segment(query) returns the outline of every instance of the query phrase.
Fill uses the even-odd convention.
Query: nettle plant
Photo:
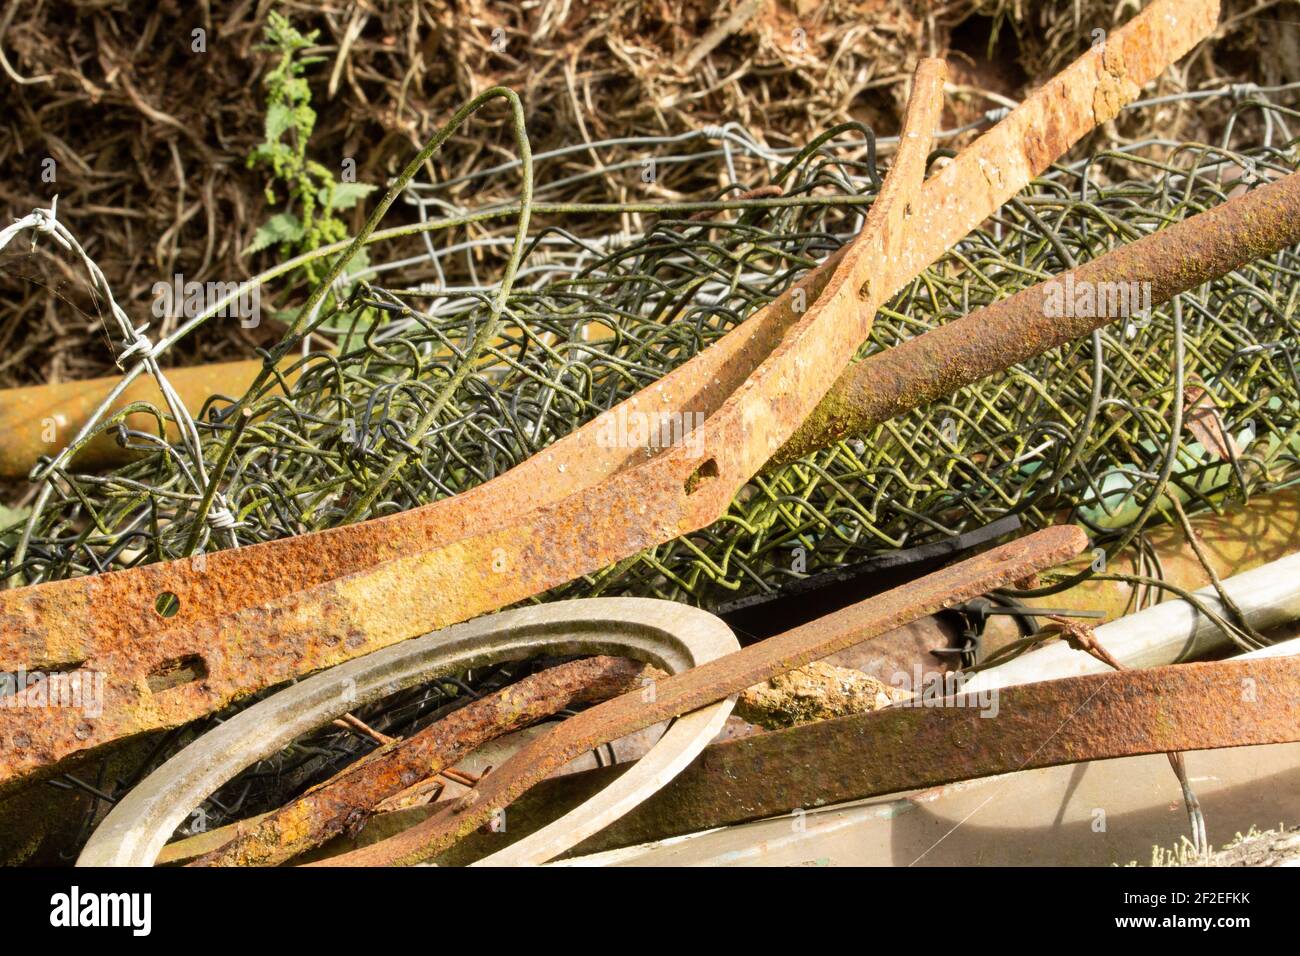
[[[264,141],[249,154],[247,168],[269,167],[271,177],[265,188],[266,199],[273,207],[282,203],[284,208],[270,217],[257,231],[243,254],[249,255],[273,246],[287,258],[348,238],[348,229],[338,213],[353,208],[359,200],[377,187],[370,184],[338,181],[330,169],[307,156],[307,147],[318,116],[311,106],[311,91],[305,75],[309,66],[324,61],[324,57],[299,55],[315,44],[320,31],[302,34],[284,15],[271,11],[265,28],[264,41],[257,49],[279,54],[278,62],[263,80],[267,91]],[[299,268],[300,279],[313,286],[326,272],[326,260],[313,259]],[[349,263],[354,272],[369,264],[364,248]]]

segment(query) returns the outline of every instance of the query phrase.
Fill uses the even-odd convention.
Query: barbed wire
[[[23,232],[30,231],[33,250],[39,236],[48,236],[66,251],[72,252],[81,262],[87,273],[92,294],[104,301],[121,334],[123,347],[116,357],[116,364],[120,369],[132,358],[139,358],[141,368],[153,377],[165,402],[171,420],[176,426],[184,455],[180,454],[160,436],[142,435],[142,439],[155,443],[160,452],[173,458],[180,479],[200,495],[208,482],[208,473],[197,427],[184,402],[156,361],[165,349],[163,344],[156,346],[145,336],[150,324],[145,323],[137,327],[117,302],[105,276],[67,227],[57,219],[57,195],[49,208],[39,208],[0,231],[0,251]],[[234,524],[234,517],[226,506],[224,495],[219,495],[206,519],[213,530],[229,532]],[[85,442],[76,442],[66,451],[70,458]],[[228,533],[227,544],[234,547],[239,542]]]

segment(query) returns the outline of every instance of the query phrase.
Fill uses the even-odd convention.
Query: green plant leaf
[[[278,142],[284,133],[297,125],[297,117],[295,111],[284,103],[275,102],[268,105],[265,126],[265,136],[267,141],[271,143]],[[257,147],[254,153],[260,153],[266,147]]]
[[[341,210],[350,209],[354,207],[359,199],[374,191],[377,187],[372,184],[347,182],[334,185],[333,197],[331,202],[328,186],[319,190],[318,198],[323,207]]]
[[[285,242],[295,242],[303,236],[303,227],[297,217],[290,213],[282,212],[273,216],[257,230],[251,243],[244,251],[245,255],[251,254],[274,244]]]

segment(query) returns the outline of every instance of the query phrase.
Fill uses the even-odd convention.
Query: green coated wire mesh
[[[409,508],[464,491],[517,464],[689,359],[775,296],[854,233],[879,180],[873,139],[862,128],[838,128],[788,161],[765,193],[714,212],[666,202],[648,232],[603,244],[550,225],[531,237],[499,326],[485,349],[467,359],[491,309],[491,285],[441,283],[402,289],[356,280],[347,299],[314,320],[338,348],[308,353],[245,402],[254,412],[223,471],[217,461],[233,426],[226,418],[233,401],[213,400],[195,413],[207,473],[216,474],[232,520],[208,528],[184,448],[106,420],[142,457],[105,476],[56,469],[45,479],[54,493],[35,517],[27,547],[0,552],[7,573],[39,582],[293,535]],[[1142,309],[1142,289],[1133,289],[1132,315],[1091,336],[750,482],[720,522],[559,589],[564,595],[639,594],[704,604],[777,588],[791,579],[970,530],[1012,513],[1034,527],[1067,515],[1093,529],[1101,545],[1135,540],[1167,485],[1195,511],[1292,481],[1300,448],[1296,252],[1290,248],[1154,309]],[[905,288],[878,316],[865,356],[1227,199],[1233,192],[1296,169],[1298,147],[1287,126],[1295,112],[1256,99],[1240,105],[1233,117],[1267,118],[1265,143],[1209,145],[1154,142],[1134,144],[1053,170]],[[1228,456],[1171,427],[1171,409],[1202,388],[1228,441]],[[451,400],[431,415],[439,389],[460,373]],[[402,453],[408,462],[385,482],[384,468]]]

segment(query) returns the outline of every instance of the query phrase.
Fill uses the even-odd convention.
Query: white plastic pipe
[[[1300,638],[1294,638],[1274,645],[1237,656],[1233,659],[1252,659],[1294,656],[1300,654]]]
[[[1126,667],[1141,668],[1173,663],[1179,660],[1198,657],[1221,648],[1230,641],[1214,623],[1188,603],[1178,598],[1098,627],[1095,633],[1100,644]],[[1222,581],[1224,588],[1256,631],[1265,631],[1300,618],[1300,552]],[[1062,641],[1026,654],[994,668],[974,674],[962,687],[963,692],[974,691],[1108,671],[1112,668],[1085,652],[1073,649]],[[1205,605],[1223,618],[1232,619],[1211,585],[1194,593]]]

